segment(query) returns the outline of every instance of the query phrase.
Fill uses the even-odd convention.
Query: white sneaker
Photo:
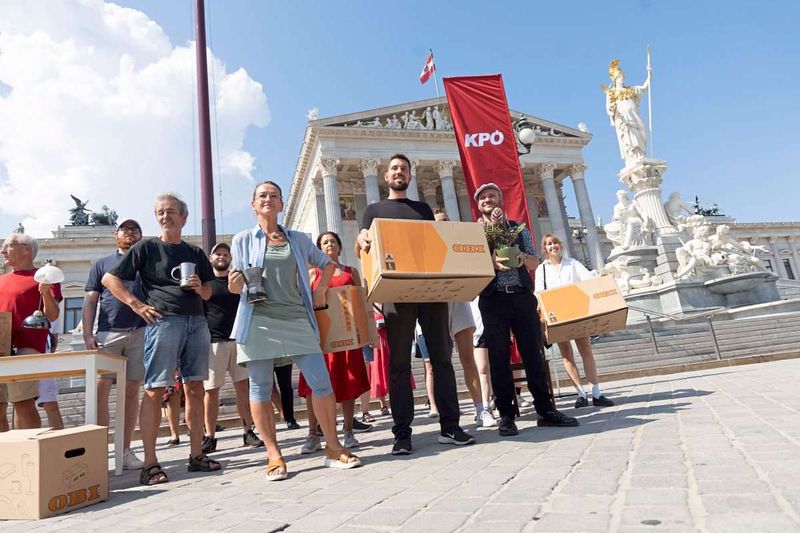
[[[428,417],[431,418],[439,418],[439,416],[440,416],[438,411],[431,409],[428,414]]]
[[[529,407],[533,405],[532,401],[525,400],[523,396],[520,394],[521,395],[517,395],[517,403],[519,407]]]
[[[355,437],[353,432],[344,432],[344,442],[343,444],[345,448],[351,449],[359,447],[360,443]]]
[[[483,427],[496,427],[497,423],[491,412],[487,410],[483,410],[480,416],[480,424]]]
[[[322,449],[320,438],[314,434],[309,434],[306,438],[305,442],[301,448],[300,453],[303,454],[311,454],[317,451]]]
[[[137,457],[134,452],[130,449],[126,449],[123,453],[123,457],[122,461],[124,470],[135,470],[143,468],[144,462]]]

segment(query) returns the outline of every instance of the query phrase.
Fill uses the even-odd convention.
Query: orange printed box
[[[321,349],[323,353],[332,353],[359,348],[369,343],[378,341],[377,330],[372,316],[372,312],[366,301],[366,291],[363,287],[349,286],[329,288],[326,293],[327,301],[327,308],[322,310],[316,310],[315,313],[320,332]]]
[[[545,324],[545,333],[548,344],[587,337],[618,330],[625,329],[628,307],[614,279],[608,275],[586,280],[576,283],[542,291],[537,294],[542,319]]]
[[[374,219],[370,228],[371,246],[369,253],[361,253],[362,268],[367,285],[369,302],[434,302],[471,301],[485,288],[495,275],[486,238],[482,227],[478,223],[421,221],[386,219]]]
[[[11,354],[12,321],[12,316],[10,312],[0,312],[0,356],[6,356]]]

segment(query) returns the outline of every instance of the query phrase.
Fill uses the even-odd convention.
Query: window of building
[[[68,332],[77,327],[81,320],[83,302],[84,298],[66,298],[64,308],[64,332]]]
[[[770,272],[774,272],[772,261],[771,259],[763,259],[764,265],[767,271],[768,270]]]
[[[793,272],[790,260],[787,258],[782,260],[786,271],[788,279],[792,279],[792,280],[796,279],[795,276],[794,272]]]

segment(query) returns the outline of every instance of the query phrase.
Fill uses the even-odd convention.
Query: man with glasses
[[[124,254],[143,237],[139,222],[129,218],[119,224],[115,233],[117,252],[99,259],[92,265],[86,285],[82,317],[83,338],[87,349],[126,356],[125,407],[123,469],[141,469],[143,464],[130,448],[132,436],[138,419],[139,403],[139,389],[144,376],[144,320],[129,307],[117,299],[101,282],[104,275],[119,263]],[[109,426],[109,398],[113,375],[104,375],[97,380],[98,400],[98,421],[100,425]],[[138,298],[144,299],[139,275],[132,281],[124,281],[126,288]],[[97,315],[97,332],[93,331]]]
[[[30,236],[20,233],[12,233],[2,245],[2,255],[4,266],[11,271],[0,276],[0,312],[11,312],[11,341],[13,354],[46,353],[49,329],[29,328],[23,326],[23,321],[39,308],[49,321],[56,321],[59,316],[59,303],[62,298],[60,284],[37,283],[34,278],[37,268],[32,263],[38,252],[38,242]],[[0,384],[0,432],[9,430],[6,414],[9,401],[14,405],[14,429],[29,429],[41,427],[41,421],[35,402],[39,394],[39,381],[34,381]]]

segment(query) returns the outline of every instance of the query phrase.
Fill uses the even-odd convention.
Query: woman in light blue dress
[[[229,277],[229,290],[241,295],[232,335],[238,343],[237,363],[247,366],[250,382],[250,402],[255,424],[266,445],[268,458],[266,480],[271,481],[287,478],[287,468],[276,439],[274,413],[271,397],[273,385],[273,368],[275,359],[288,356],[303,373],[313,393],[313,406],[326,440],[326,466],[347,469],[361,466],[361,461],[342,446],[336,434],[336,404],[328,373],[320,347],[319,330],[313,309],[326,306],[325,294],[336,266],[314,245],[306,234],[281,227],[276,220],[284,205],[280,188],[275,182],[267,181],[256,186],[252,202],[253,209],[257,216],[256,227],[237,233],[232,242],[232,271]],[[262,283],[267,295],[267,300],[251,304],[244,293],[244,277],[241,271],[250,267],[263,267]],[[312,293],[307,272],[308,263],[322,269],[321,280],[317,289]]]

